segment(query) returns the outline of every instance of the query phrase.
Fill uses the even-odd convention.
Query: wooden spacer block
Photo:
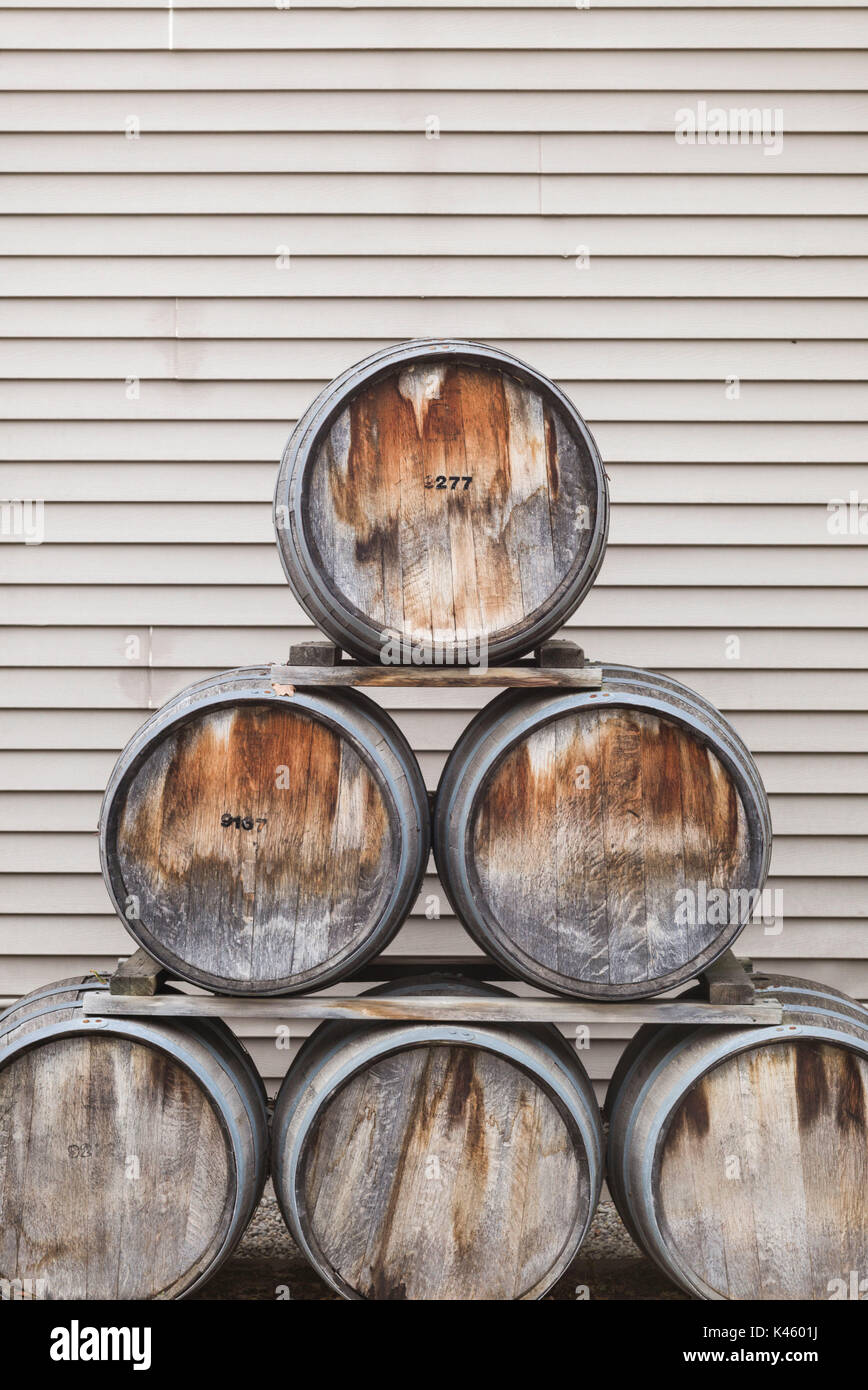
[[[702,972],[702,979],[707,989],[709,1003],[715,1004],[752,1004],[755,999],[755,989],[749,972],[752,967],[752,962],[739,960],[731,950],[727,950],[719,959]]]
[[[119,961],[118,968],[111,978],[109,991],[111,995],[132,996],[152,996],[158,993],[161,985],[165,982],[168,972],[142,948],[125,960]]]
[[[535,650],[535,655],[538,665],[543,668],[564,668],[583,667],[585,663],[584,650],[572,641],[556,639],[545,642]]]
[[[307,642],[291,646],[287,665],[294,666],[317,666],[330,667],[339,665],[340,651],[333,643],[313,642]]]

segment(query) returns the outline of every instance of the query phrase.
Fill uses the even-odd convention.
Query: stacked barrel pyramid
[[[0,1016],[0,1276],[34,1298],[175,1298],[199,1288],[231,1253],[256,1207],[269,1169],[291,1235],[329,1286],[344,1298],[481,1300],[541,1298],[569,1268],[592,1222],[604,1175],[630,1234],[685,1292],[702,1299],[827,1299],[834,1280],[868,1264],[868,1012],[841,993],[806,981],[755,976],[756,992],[782,1002],[783,1025],[644,1025],[622,1056],[607,1096],[608,1139],[578,1048],[551,1024],[448,1024],[389,1016],[389,994],[503,991],[443,974],[375,989],[370,1020],[320,1024],[291,1063],[270,1117],[261,1081],[241,1042],[215,1018],[86,1018],[81,996],[107,984],[93,977],[45,986]],[[339,681],[324,686],[279,683],[271,666],[229,670],[185,689],[145,723],[121,755],[105,793],[99,842],[106,889],[131,936],[176,979],[224,995],[298,995],[347,980],[386,949],[418,900],[432,847],[440,880],[460,921],[501,973],[552,994],[613,1003],[653,996],[691,982],[732,944],[749,920],[768,870],[772,834],[766,793],[750,751],[717,709],[674,679],[628,666],[603,664],[601,685],[510,688],[480,709],[450,754],[432,805],[409,742],[378,702]],[[316,398],[291,435],[278,474],[274,516],[281,561],[299,604],[340,651],[365,664],[506,666],[545,644],[582,603],[602,564],[608,529],[608,483],[594,439],[574,406],[551,381],[506,353],[474,342],[425,340],[387,348],[345,372]]]

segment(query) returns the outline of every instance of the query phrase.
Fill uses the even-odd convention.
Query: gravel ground
[[[207,1300],[271,1300],[281,1295],[296,1300],[338,1300],[305,1261],[287,1232],[274,1196],[267,1191],[239,1248],[223,1268],[194,1299]],[[576,1290],[586,1286],[591,1300],[683,1300],[687,1299],[634,1245],[611,1202],[601,1202],[586,1241],[575,1261],[547,1298],[564,1301],[577,1298]]]

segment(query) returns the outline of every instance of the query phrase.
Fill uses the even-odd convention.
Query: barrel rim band
[[[79,997],[68,1001],[68,1007],[75,1007],[79,1001],[81,994],[85,992],[95,992],[109,989],[107,982],[94,978],[93,982],[87,979],[83,981],[75,979],[66,984],[58,984],[20,996],[16,1001],[0,1012],[0,1025],[11,1015],[26,1005],[36,1003],[61,993],[70,993]],[[40,1011],[38,1015],[53,1011],[54,1007],[63,1007],[54,1005]],[[0,1029],[0,1036],[7,1030]]]

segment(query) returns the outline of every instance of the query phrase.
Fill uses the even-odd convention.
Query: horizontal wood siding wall
[[[741,943],[760,965],[824,980],[868,999],[868,742],[867,535],[830,533],[829,500],[868,497],[868,350],[864,338],[868,269],[868,15],[860,4],[591,1],[590,8],[528,0],[382,0],[376,5],[293,0],[290,10],[256,0],[52,0],[0,9],[0,292],[5,296],[0,331],[1,497],[44,500],[44,544],[0,544],[3,614],[0,673],[0,997],[91,966],[106,968],[130,946],[101,885],[95,829],[102,790],[120,747],[148,713],[186,683],[222,667],[281,659],[307,623],[284,583],[271,531],[270,502],[279,455],[294,420],[327,379],[377,347],[409,336],[446,334],[489,340],[554,376],[592,424],[611,477],[611,544],[598,584],[570,629],[592,655],[667,670],[718,703],[754,749],[770,792],[776,836],[770,886],[783,891],[784,927],[777,935],[752,924]],[[377,693],[408,734],[433,788],[448,751],[484,692]],[[785,137],[777,154],[756,143],[679,143],[678,111],[706,107],[781,109]],[[475,953],[440,894],[433,872],[394,951]],[[243,1031],[272,1084],[288,1059],[267,1021]],[[588,1065],[602,1085],[630,1029],[597,1028]]]

